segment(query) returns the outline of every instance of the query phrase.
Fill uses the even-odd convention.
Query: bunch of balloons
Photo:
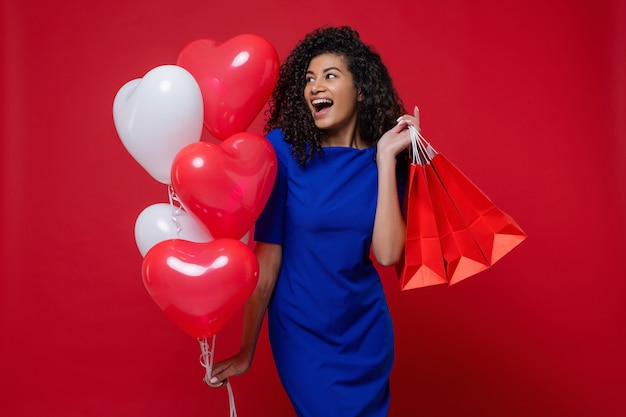
[[[155,180],[168,186],[169,201],[151,205],[142,211],[135,222],[135,240],[143,257],[142,276],[147,291],[168,318],[189,335],[202,340],[214,335],[242,306],[255,288],[258,278],[258,261],[246,242],[249,232],[268,199],[276,177],[277,161],[272,147],[263,136],[246,131],[266,103],[278,77],[278,54],[271,44],[259,36],[244,33],[223,43],[204,39],[193,41],[180,52],[176,65],[163,65],[150,70],[143,78],[130,80],[118,90],[113,103],[113,118],[118,135],[128,152]],[[203,129],[207,130],[214,140],[201,140]]]

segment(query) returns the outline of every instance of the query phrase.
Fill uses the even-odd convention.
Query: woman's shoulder
[[[277,154],[281,154],[279,156],[288,155],[290,152],[291,145],[285,141],[285,137],[283,131],[279,128],[275,128],[270,131],[266,134],[266,138],[271,144]]]
[[[275,128],[271,130],[266,134],[266,136],[267,140],[271,142],[273,146],[286,146],[287,144],[285,141],[285,139],[283,131],[279,128]]]

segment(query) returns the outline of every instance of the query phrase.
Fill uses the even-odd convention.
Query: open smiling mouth
[[[318,114],[322,112],[326,109],[331,107],[333,105],[333,101],[329,99],[316,99],[311,102],[316,114]]]

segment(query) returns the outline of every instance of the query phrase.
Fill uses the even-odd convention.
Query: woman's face
[[[356,124],[357,116],[357,103],[359,99],[359,95],[355,87],[352,74],[348,69],[344,58],[340,55],[326,53],[315,57],[311,60],[306,75],[306,82],[304,92],[305,99],[312,113],[316,125],[319,129],[336,133],[340,133],[348,129],[353,129]]]

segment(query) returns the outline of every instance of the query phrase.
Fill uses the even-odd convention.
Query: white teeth
[[[315,99],[317,100],[313,100],[312,103],[313,105],[328,104],[332,104],[332,100],[326,99]]]

